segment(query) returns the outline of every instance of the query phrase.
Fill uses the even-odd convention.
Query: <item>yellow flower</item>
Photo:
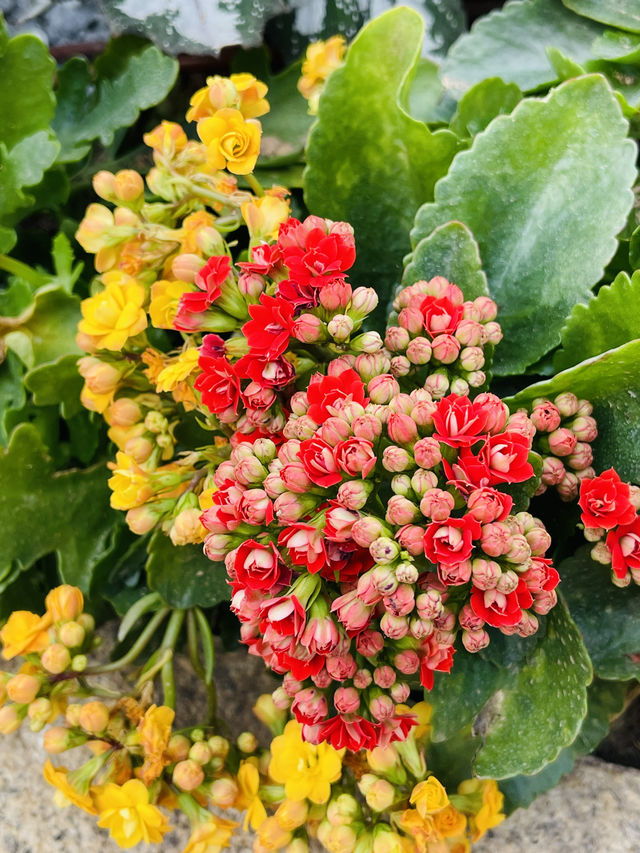
[[[242,215],[246,223],[253,243],[270,242],[277,240],[279,225],[288,219],[290,211],[289,202],[281,198],[267,195],[243,203],[241,209]]]
[[[92,203],[88,207],[75,235],[76,239],[85,251],[91,254],[99,252],[109,240],[108,233],[114,226],[114,217],[112,211],[103,205],[96,203]]]
[[[186,293],[194,290],[193,286],[186,282],[177,280],[171,281],[159,280],[152,285],[150,293],[151,300],[149,307],[149,312],[153,326],[157,328],[173,329],[173,324],[181,296]]]
[[[162,370],[157,379],[156,388],[157,392],[173,391],[176,386],[192,374],[198,367],[199,350],[196,348],[190,348],[182,352],[182,353]]]
[[[424,818],[414,809],[406,809],[397,817],[393,821],[398,827],[411,836],[418,851],[422,853],[427,850],[427,846],[430,842],[439,840],[439,835],[436,830],[433,817],[428,815]]]
[[[83,595],[80,589],[74,586],[67,584],[63,584],[51,590],[47,595],[45,601],[46,609],[51,615],[54,622],[74,620],[82,613],[84,605],[84,600]]]
[[[147,326],[147,316],[143,307],[146,297],[145,288],[134,279],[118,271],[103,274],[102,279],[106,285],[104,290],[95,296],[82,300],[81,309],[83,317],[78,326],[80,332],[90,337],[96,349],[120,350],[129,338],[144,330]]]
[[[102,414],[109,406],[113,400],[114,396],[114,392],[96,393],[91,390],[85,382],[81,391],[80,398],[82,405],[90,411],[94,411]]]
[[[48,631],[52,624],[51,614],[47,612],[41,617],[31,611],[13,611],[0,633],[0,640],[3,645],[3,656],[7,661],[21,654],[44,651],[51,643]]]
[[[249,73],[238,73],[226,78],[217,75],[206,79],[206,86],[194,93],[190,100],[190,108],[186,115],[187,121],[198,121],[206,117],[214,115],[218,111],[225,108],[237,108],[245,118],[256,118],[267,113],[270,107],[265,98],[268,89],[267,85],[257,79]]]
[[[465,816],[452,805],[450,804],[433,816],[433,818],[436,830],[445,838],[458,836],[463,834],[466,828],[467,821]]]
[[[299,91],[309,102],[309,112],[313,114],[317,111],[318,100],[326,80],[332,72],[342,65],[346,46],[345,39],[341,36],[334,36],[327,40],[315,42],[308,46],[302,66],[302,75],[298,81],[297,87]]]
[[[114,473],[107,483],[113,492],[110,503],[114,509],[128,510],[146,503],[154,493],[146,473],[124,452],[118,451],[116,455],[116,463],[108,463]]]
[[[210,821],[201,824],[194,829],[185,849],[184,847],[183,853],[218,853],[222,848],[227,847],[234,830],[240,824],[212,814]]]
[[[202,254],[202,249],[198,238],[203,232],[217,241],[219,250],[210,252],[209,254],[224,254],[224,240],[215,228],[215,219],[208,211],[200,210],[186,216],[180,230],[180,246],[181,254]],[[233,192],[236,188],[233,178],[233,186],[228,192]],[[216,190],[221,191],[217,184]],[[202,266],[206,263],[203,259]]]
[[[284,733],[273,740],[271,746],[271,759],[268,772],[274,781],[285,785],[285,793],[287,798],[292,800],[309,799],[314,803],[319,804],[327,802],[331,792],[331,784],[340,778],[342,770],[342,758],[346,750],[337,751],[326,742],[315,745],[302,741],[300,724],[295,721],[290,721],[285,728]]]
[[[468,779],[458,785],[458,793],[462,795],[469,795],[480,793],[482,797],[482,804],[478,812],[470,818],[470,826],[472,834],[472,840],[476,841],[480,838],[490,829],[498,825],[506,818],[502,811],[503,807],[504,797],[495,780]]]
[[[213,487],[204,490],[200,493],[199,498],[199,505],[201,510],[203,511],[210,508],[213,504],[213,495],[218,491],[218,487],[214,485]]]
[[[250,824],[252,829],[257,830],[267,818],[267,814],[258,793],[260,783],[259,772],[255,765],[249,760],[241,762],[237,775],[237,781],[240,791],[235,807],[246,810],[243,827],[245,831]]]
[[[410,800],[410,804],[415,804],[419,813],[423,818],[444,809],[450,802],[444,787],[434,775],[427,779],[417,784],[413,789]]]
[[[234,174],[246,175],[253,171],[260,149],[261,124],[253,119],[245,120],[240,110],[226,108],[218,111],[215,115],[205,118],[198,122],[197,129],[198,134],[207,147],[209,166],[214,169],[227,169]]]
[[[158,377],[164,368],[167,361],[161,352],[149,347],[142,353],[141,357],[143,362],[147,367],[143,371],[149,382],[155,385]]]
[[[289,844],[292,839],[292,833],[282,827],[274,816],[265,819],[258,831],[258,840],[263,849],[270,851],[274,851],[279,850]]]
[[[166,706],[157,707],[154,703],[146,711],[138,727],[142,745],[144,750],[144,763],[140,772],[140,777],[147,786],[160,775],[164,767],[171,762],[165,754],[171,735],[171,729],[175,714],[174,710]]]
[[[120,786],[111,782],[96,790],[94,797],[100,815],[97,826],[109,829],[111,836],[121,848],[129,848],[142,841],[149,843],[161,843],[163,835],[170,829],[167,818],[161,813],[157,807],[149,802],[149,791],[141,780],[133,779]]]
[[[68,772],[66,767],[55,767],[48,758],[43,768],[43,774],[46,781],[51,785],[57,789],[54,795],[54,801],[58,807],[66,807],[70,805],[74,805],[80,808],[87,813],[95,815],[97,811],[92,798],[90,794],[83,795],[69,783],[67,776]]]
[[[145,144],[154,150],[154,156],[156,153],[166,158],[171,158],[185,148],[188,142],[187,137],[183,129],[179,124],[168,121],[162,121],[154,130],[144,135],[143,140]]]

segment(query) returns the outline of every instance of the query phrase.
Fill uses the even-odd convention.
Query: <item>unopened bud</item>
[[[132,202],[139,198],[144,192],[144,183],[140,174],[134,170],[128,169],[117,171],[114,177],[114,192],[118,199],[125,202]]]
[[[23,673],[18,673],[7,682],[6,687],[7,696],[12,701],[18,704],[30,704],[36,697],[42,684],[41,679],[34,675]]]
[[[47,648],[42,654],[41,661],[44,668],[49,672],[53,674],[58,674],[63,672],[70,666],[71,658],[68,647],[60,643],[54,643]]]
[[[0,710],[0,734],[7,735],[13,733],[19,729],[23,719],[15,705],[5,705]],[[45,743],[45,749],[47,748]]]
[[[107,728],[109,721],[109,711],[104,703],[97,701],[91,701],[82,706],[79,715],[79,724],[84,730],[93,734],[98,734],[102,732]]]
[[[204,772],[201,765],[193,759],[187,759],[177,763],[173,771],[172,780],[175,785],[184,791],[190,791],[194,790],[200,786],[204,780]]]
[[[241,752],[248,754],[254,753],[258,747],[258,743],[257,739],[253,733],[245,731],[238,736],[236,743]]]

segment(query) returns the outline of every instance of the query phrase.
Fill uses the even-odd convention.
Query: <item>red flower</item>
[[[304,629],[306,621],[306,611],[295,595],[286,595],[269,599],[260,606],[260,614],[262,618],[260,629],[264,635],[266,627],[271,626],[279,635],[298,637]]]
[[[489,436],[484,446],[479,453],[479,459],[485,463],[490,473],[489,485],[500,483],[512,483],[523,482],[531,478],[534,473],[532,465],[527,461],[530,448],[530,440],[520,433],[508,431],[500,434]]]
[[[286,351],[293,328],[293,307],[283,299],[271,297],[263,293],[260,297],[260,304],[249,305],[249,313],[252,319],[243,325],[242,331],[247,339],[252,355],[258,355],[269,360],[274,360]]]
[[[628,525],[632,523],[636,515],[636,509],[630,501],[630,489],[628,484],[621,481],[615,469],[611,468],[596,477],[582,479],[580,485],[580,496],[578,502],[582,510],[581,519],[586,528],[602,528],[609,530],[619,525]]]
[[[453,665],[453,658],[455,651],[453,646],[441,646],[437,643],[433,634],[424,640],[417,650],[420,660],[420,684],[428,690],[432,690],[434,683],[434,671],[450,672]]]
[[[508,516],[513,506],[513,500],[511,496],[490,487],[481,487],[470,492],[467,502],[467,511],[478,521],[483,524],[499,521],[504,521]]]
[[[471,607],[474,613],[488,624],[494,627],[511,626],[518,624],[522,617],[522,612],[532,605],[533,599],[524,579],[521,577],[515,590],[507,594],[499,592],[497,589],[483,590],[473,587],[470,600]]]
[[[277,584],[282,575],[282,571],[284,567],[281,562],[279,553],[273,543],[260,543],[253,539],[246,541],[237,549],[234,562],[237,581],[243,586],[255,590],[268,590]]]
[[[521,575],[531,593],[535,594],[543,591],[548,592],[553,591],[560,581],[560,577],[556,569],[553,567],[551,559],[538,556],[532,558],[530,568]]]
[[[288,526],[280,534],[277,544],[288,548],[289,555],[294,565],[305,566],[310,573],[316,573],[320,571],[326,566],[327,558],[323,533],[311,525],[299,522]]]
[[[200,357],[210,357],[215,358],[225,356],[225,342],[223,338],[216,334],[206,334],[203,338],[201,347],[200,348]]]
[[[606,544],[612,553],[612,566],[617,578],[624,578],[628,570],[640,570],[640,517],[636,517],[632,523],[621,526],[609,532],[606,539]]]
[[[469,558],[473,549],[473,540],[480,538],[481,534],[481,526],[472,516],[466,515],[461,518],[450,518],[443,522],[432,522],[427,527],[424,538],[424,549],[426,557],[433,563],[439,563],[449,566],[458,564]]]
[[[370,554],[368,548],[362,548],[353,543],[341,542],[341,543],[326,541],[325,546],[328,561],[321,571],[321,576],[327,580],[347,584],[354,583],[358,577],[374,565],[374,561]]]
[[[226,531],[234,531],[242,520],[240,513],[240,506],[244,489],[235,481],[227,480],[220,489],[213,493],[212,500],[213,505],[202,513],[201,520],[205,527],[213,532],[222,532],[214,525],[218,525]]]
[[[355,243],[352,228],[345,223],[335,223],[311,215],[302,223],[292,218],[280,226],[278,245],[282,254],[284,263],[289,269],[291,280],[316,287],[320,287],[332,280],[342,277],[355,261]]]
[[[312,482],[325,488],[330,487],[342,481],[342,475],[334,458],[333,447],[320,438],[311,438],[301,442],[298,452],[298,456],[308,477]]]
[[[423,316],[425,332],[432,338],[442,334],[453,334],[463,316],[463,306],[454,304],[448,297],[438,298],[434,296],[426,296],[419,306]]]
[[[302,682],[308,678],[318,673],[324,665],[325,659],[325,655],[309,655],[301,658],[295,657],[287,651],[276,649],[274,653],[282,672],[291,672],[292,676],[298,681]]]
[[[330,541],[341,543],[346,543],[352,541],[351,536],[353,524],[360,518],[360,514],[347,509],[342,506],[335,501],[330,501],[330,506],[327,510],[325,515],[324,532],[325,537]]]
[[[237,360],[235,367],[238,375],[245,378],[249,378],[261,385],[274,388],[282,387],[290,383],[295,376],[295,369],[292,363],[282,356],[272,359],[250,353]]]
[[[479,440],[488,432],[487,425],[487,413],[483,406],[471,401],[468,397],[452,394],[438,401],[436,410],[433,415],[433,420],[435,428],[434,438],[452,447],[470,446]]]
[[[197,378],[194,386],[201,394],[203,403],[214,413],[219,413],[231,408],[236,412],[240,394],[240,380],[235,368],[225,357],[211,357],[200,355],[198,363],[202,371]]]
[[[331,416],[330,408],[342,401],[351,400],[364,406],[369,401],[365,396],[364,385],[359,375],[351,367],[337,375],[325,376],[315,373],[311,378],[307,393],[309,405],[308,414],[317,424],[321,424]]]
[[[355,752],[361,749],[374,749],[378,743],[378,726],[356,714],[340,715],[324,721],[318,725],[318,742],[327,741],[336,749],[346,748]]]
[[[341,470],[354,478],[359,475],[365,479],[375,466],[377,458],[373,450],[373,443],[367,439],[352,437],[338,443],[334,450],[334,457]]]
[[[477,456],[467,447],[462,447],[455,462],[449,463],[447,459],[443,459],[443,466],[447,479],[447,483],[456,486],[462,493],[468,493],[478,488],[488,486],[491,480],[491,473],[487,463]]]
[[[251,262],[240,262],[236,265],[245,272],[250,273],[254,273],[266,276],[271,276],[274,270],[280,263],[282,259],[280,250],[276,244],[272,245],[264,243],[251,248]]]

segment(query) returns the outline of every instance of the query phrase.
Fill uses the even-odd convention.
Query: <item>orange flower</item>
[[[144,763],[140,772],[140,777],[147,786],[160,775],[163,769],[171,761],[165,754],[171,735],[171,727],[176,713],[171,708],[164,706],[159,707],[154,704],[148,708],[138,728],[144,752]]]
[[[190,100],[190,108],[186,115],[187,121],[197,121],[212,115],[224,108],[234,108],[240,111],[245,118],[256,118],[267,113],[270,107],[265,98],[268,89],[267,85],[257,79],[249,73],[232,74],[228,79],[217,75],[206,79],[207,85],[194,93]]]
[[[3,656],[7,661],[21,654],[44,651],[50,644],[48,629],[52,624],[52,615],[48,612],[41,617],[31,611],[14,611],[10,616],[7,622],[0,631],[0,639],[3,645]]]
[[[215,115],[202,119],[197,126],[198,134],[207,147],[209,163],[212,169],[227,169],[234,174],[246,175],[253,171],[260,149],[261,124],[253,119],[245,120],[240,110],[226,108],[218,111]]]

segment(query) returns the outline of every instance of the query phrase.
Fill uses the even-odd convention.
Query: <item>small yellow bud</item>
[[[343,793],[331,800],[327,807],[327,818],[333,826],[349,824],[360,815],[360,806],[355,797],[347,793]]]
[[[287,831],[292,831],[305,823],[308,815],[308,804],[306,800],[285,800],[278,808],[275,813],[275,817],[281,828]]]
[[[250,732],[243,732],[237,737],[236,743],[241,752],[247,754],[251,754],[257,750],[258,746],[258,741],[254,734]]]
[[[76,648],[82,645],[86,636],[85,631],[81,624],[76,621],[71,621],[61,625],[58,631],[58,639],[63,645],[69,648]]]
[[[80,723],[80,713],[82,709],[82,704],[72,703],[67,706],[65,714],[65,719],[69,726],[74,727],[79,727]]]
[[[88,664],[88,660],[86,655],[82,654],[78,654],[73,657],[71,661],[71,667],[72,671],[80,673],[84,671]]]
[[[326,845],[332,853],[353,853],[357,843],[358,838],[356,828],[351,825],[342,825],[340,826],[332,826],[331,831],[329,832]]]
[[[227,808],[232,807],[238,797],[239,789],[235,782],[229,778],[216,779],[211,785],[210,790],[210,798],[213,804],[221,808]]]
[[[272,733],[276,734],[280,734],[283,730],[287,715],[285,711],[278,708],[275,704],[271,694],[267,693],[260,695],[253,707],[253,713],[259,720],[271,729]]]
[[[198,764],[203,765],[209,762],[212,756],[211,750],[209,746],[206,742],[197,742],[189,749],[189,758],[197,762]]]
[[[75,621],[84,629],[87,635],[93,633],[95,626],[95,619],[91,614],[87,613],[81,613]]]
[[[8,681],[6,686],[7,694],[10,700],[19,704],[29,704],[35,699],[41,686],[41,679],[33,675],[23,673],[19,673]]]
[[[8,735],[19,729],[22,721],[22,717],[19,713],[15,705],[6,705],[0,709],[0,734]]]
[[[40,728],[50,719],[53,711],[53,706],[50,700],[45,697],[38,697],[30,704],[27,712],[29,719],[32,723],[40,726]],[[37,731],[38,729],[34,729],[32,724],[32,730]]]
[[[204,772],[200,764],[191,759],[187,759],[176,764],[172,777],[173,783],[183,791],[190,791],[194,790],[200,786],[204,779]]]
[[[257,830],[259,843],[268,850],[273,851],[278,850],[288,845],[292,838],[291,833],[283,829],[279,824],[275,817],[267,817]]]
[[[83,595],[80,589],[76,587],[64,584],[50,591],[45,600],[46,608],[51,615],[54,622],[74,620],[82,613],[84,602]]]
[[[373,774],[365,773],[360,778],[358,781],[358,787],[361,792],[365,797],[369,789],[379,778]]]
[[[170,739],[165,753],[172,763],[181,761],[187,758],[189,754],[189,750],[192,742],[185,736],[180,734],[173,734]]]
[[[144,183],[140,174],[134,170],[126,169],[116,172],[114,179],[114,188],[117,198],[124,202],[132,202],[139,198],[144,192]]]
[[[63,672],[69,667],[71,660],[70,654],[68,648],[61,643],[54,643],[45,650],[42,655],[41,660],[43,667],[49,672],[53,674],[58,674]]]
[[[92,701],[82,705],[79,715],[79,725],[86,731],[93,734],[98,734],[104,731],[107,727],[109,723],[109,710],[103,702],[97,701]]]
[[[102,170],[95,174],[92,180],[93,189],[98,196],[103,199],[108,201],[115,196],[115,176],[110,171]]]
[[[208,743],[211,749],[213,755],[225,758],[229,752],[230,746],[229,741],[225,738],[218,735],[214,735],[208,739]]]
[[[381,812],[389,808],[393,802],[395,794],[394,786],[384,779],[379,779],[368,788],[365,799],[370,808],[375,811]]]
[[[289,844],[287,848],[287,853],[309,853],[309,846],[306,840],[302,838],[296,837]]]
[[[105,419],[110,426],[118,426],[123,427],[132,426],[142,420],[142,411],[139,405],[133,400],[129,398],[123,397],[114,401],[104,414]]]
[[[44,749],[51,754],[56,754],[61,753],[70,748],[72,743],[71,732],[66,727],[60,726],[55,726],[50,728],[45,732],[43,742]]]

